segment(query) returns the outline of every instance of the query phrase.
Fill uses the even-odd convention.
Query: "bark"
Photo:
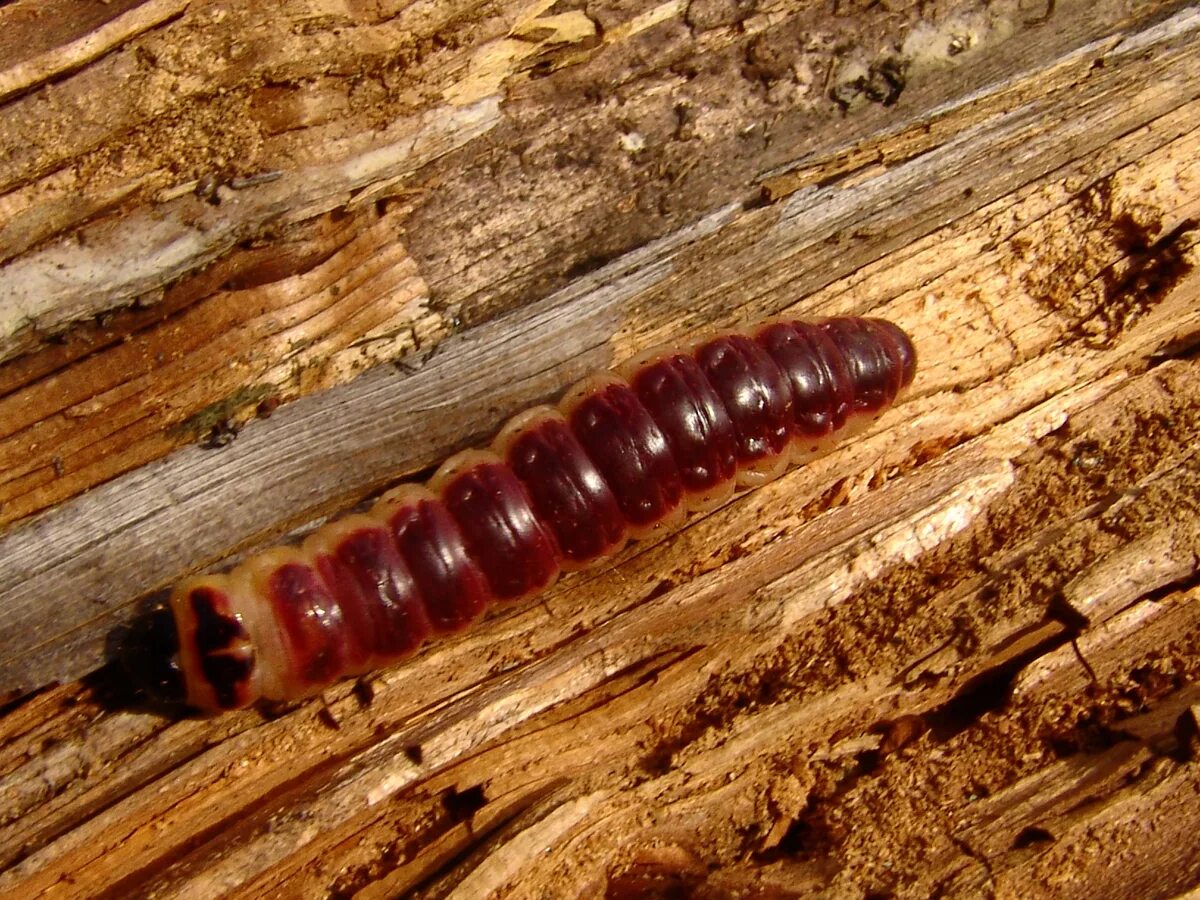
[[[1184,3],[942,3],[286,4],[265,12],[201,2],[43,3],[0,6],[0,643],[0,892],[21,895],[568,896],[731,895],[1172,896],[1200,881],[1199,478],[1200,298],[1200,16]],[[509,414],[551,397],[582,373],[702,330],[780,314],[882,314],[914,334],[922,364],[912,391],[873,428],[828,456],[614,559],[368,680],[291,707],[191,720],[128,707],[108,645],[142,602],[178,579],[310,528],[495,432]]]

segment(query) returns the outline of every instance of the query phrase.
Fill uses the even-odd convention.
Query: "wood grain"
[[[2,540],[0,587],[9,598],[0,634],[8,635],[0,684],[8,691],[80,676],[103,659],[104,639],[133,600],[242,548],[357,500],[395,476],[431,465],[450,449],[494,431],[506,415],[549,395],[591,366],[609,364],[608,339],[622,358],[689,325],[684,306],[699,311],[735,302],[737,315],[709,315],[719,326],[768,314],[814,269],[822,280],[838,266],[827,263],[851,220],[885,246],[907,237],[913,260],[892,259],[887,278],[877,278],[892,302],[860,289],[849,299],[844,286],[808,301],[796,311],[883,312],[920,336],[926,392],[997,378],[1015,364],[1048,348],[1084,318],[1091,330],[1111,327],[1095,312],[1137,314],[1138,297],[1115,298],[1122,240],[1171,238],[1171,253],[1182,253],[1195,236],[1174,229],[1200,211],[1193,200],[1163,208],[1198,180],[1190,139],[1179,135],[1200,108],[1184,104],[1095,157],[1080,157],[1072,171],[1025,189],[1023,206],[1013,210],[1007,200],[967,217],[954,245],[956,254],[980,253],[970,274],[947,268],[955,258],[936,247],[940,233],[912,231],[931,224],[987,159],[1001,164],[1007,148],[1019,146],[1045,169],[1060,163],[1061,146],[1030,140],[1042,120],[1035,114],[999,117],[979,133],[966,160],[953,144],[858,182],[794,195],[778,207],[728,208],[580,280],[577,285],[449,344],[414,375],[385,369],[256,423],[220,455],[197,448],[113,482]],[[941,322],[919,293],[954,295],[1008,255],[1011,272],[1031,288],[1004,319],[958,340],[962,360],[941,360],[925,346],[958,326]],[[1130,124],[1089,107],[1073,96],[1079,120],[1063,120],[1071,145],[1084,152]],[[47,593],[65,598],[47,634],[38,612]],[[1064,205],[1066,179],[1091,178],[1091,193]],[[1015,392],[988,411],[997,421],[1030,400]],[[1070,230],[1097,236],[1081,257]],[[1045,374],[1027,387],[1044,395],[1055,388]],[[961,423],[944,423],[945,431],[930,430],[925,440],[945,438]],[[236,502],[246,490],[261,498],[250,510]],[[1186,310],[1170,327],[1185,332],[1192,321]],[[1071,133],[1090,123],[1099,133],[1088,140]],[[158,535],[152,558],[142,548],[147,533]],[[1156,68],[1174,59],[1166,52],[1152,56]],[[991,309],[992,299],[979,292],[977,302]],[[181,388],[168,382],[163,390],[175,397]],[[1067,259],[1074,270],[1059,284]],[[938,185],[916,191],[937,174]],[[995,247],[1007,229],[1008,248]],[[1140,50],[1131,64],[1151,59]],[[1076,286],[1090,271],[1094,282]]]
[[[275,20],[195,2],[161,19],[159,4],[114,4],[13,54],[0,78],[32,72],[0,107],[0,146],[17,147],[0,170],[0,317],[6,362],[0,369],[0,689],[16,699],[0,715],[0,893],[28,896],[638,896],[650,893],[1017,895],[1034,885],[1055,896],[1175,895],[1198,882],[1197,605],[1200,257],[1200,17],[1186,4],[1058,3],[1054,8],[878,5],[856,12],[704,2],[571,8],[454,5],[282,6]],[[610,561],[370,679],[371,702],[350,683],[293,707],[178,721],[122,705],[105,646],[140,601],[180,577],[305,530],[496,430],[508,416],[588,371],[705,327],[724,327],[778,313],[887,315],[915,335],[922,366],[912,392],[869,431],[832,454]],[[130,86],[106,111],[83,109],[118,82]],[[0,25],[30,28],[18,3],[0,8]]]

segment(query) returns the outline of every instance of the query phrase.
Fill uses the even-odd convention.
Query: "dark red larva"
[[[718,333],[685,346],[652,350],[612,372],[592,375],[569,390],[556,408],[536,407],[511,420],[487,450],[467,450],[449,459],[425,486],[406,484],[386,494],[371,510],[326,524],[297,547],[278,547],[254,556],[227,573],[190,578],[131,630],[124,657],[129,672],[152,694],[209,712],[245,707],[261,698],[283,700],[311,695],[338,678],[389,665],[410,655],[430,636],[462,630],[480,617],[491,603],[515,601],[545,590],[562,572],[585,567],[615,552],[627,541],[679,523],[688,511],[709,509],[731,496],[735,488],[759,485],[826,451],[887,408],[915,376],[916,358],[912,342],[898,326],[875,318],[835,318],[812,322],[773,320],[748,330]]]

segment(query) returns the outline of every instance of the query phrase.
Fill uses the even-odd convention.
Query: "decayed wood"
[[[1044,101],[1022,115],[997,116],[965,150],[956,141],[854,184],[798,193],[782,204],[756,209],[728,207],[503,320],[450,342],[417,374],[384,370],[260,422],[218,457],[198,448],[93,491],[0,544],[0,588],[10,599],[3,618],[3,686],[11,690],[80,676],[102,660],[105,638],[129,602],[278,531],[346,505],[395,475],[430,465],[452,448],[492,431],[503,416],[548,395],[585,369],[675,335],[705,311],[719,324],[761,317],[799,284],[824,284],[831,272],[861,264],[891,246],[921,234],[930,247],[945,237],[929,230],[950,204],[994,193],[1014,180],[1006,153],[1019,145],[1027,155],[1026,171],[1063,166],[1066,146],[1087,151],[1195,92],[1185,38],[1190,18],[1155,31],[1166,44],[1159,53],[1093,47],[1079,59],[1108,58],[1102,71],[1154,87],[1139,91],[1127,116],[1091,103],[1076,89]],[[1051,180],[1087,179],[1094,189],[1046,223],[1037,219],[1056,199],[1029,195],[1020,214],[1035,220],[1011,240],[1017,247],[1042,247],[1046,237],[1068,227],[1096,237],[1084,269],[1101,277],[1091,296],[1062,275],[1060,264],[1032,259],[1012,274],[1062,309],[1061,330],[1107,302],[1121,275],[1104,273],[1119,261],[1121,242],[1167,240],[1194,211],[1189,205],[1158,211],[1147,188],[1174,195],[1175,185],[1155,179],[1168,170],[1186,193],[1195,178],[1187,139],[1173,142],[1196,113],[1186,104],[1116,143],[1100,159],[1079,158],[1074,171]],[[959,362],[952,381],[932,363],[924,381],[932,392],[994,376],[1016,358],[1034,355],[1062,333],[1043,319],[1044,305],[1032,302],[1008,330],[1023,329],[1010,347],[982,335],[958,346],[985,354]],[[1013,226],[1007,202],[956,239],[954,253],[984,252],[974,263],[985,274],[1002,256],[986,248]],[[952,333],[953,324],[930,321],[897,302],[882,308],[862,293],[849,301],[806,301],[804,309],[855,312],[879,309],[919,332]],[[952,256],[942,247],[879,283],[891,295],[945,273]],[[1126,170],[1139,205],[1127,214],[1109,194],[1124,187],[1107,179],[1154,146],[1162,147],[1152,160]],[[881,236],[845,261],[831,258],[849,229]],[[1169,83],[1182,86],[1161,99],[1162,67],[1171,64],[1172,52],[1185,61]],[[1044,117],[1068,117],[1058,143],[1039,135]],[[165,440],[159,431],[128,459],[140,462]],[[47,623],[42,598],[49,592],[64,599]],[[24,428],[11,446],[14,456],[31,440]],[[973,420],[954,431],[927,434],[971,433],[984,423]],[[1030,391],[1053,391],[1052,381],[1032,380]],[[55,474],[52,458],[36,469],[42,478]],[[95,465],[112,470],[114,454],[107,451]],[[145,535],[155,534],[155,553],[146,557]],[[971,308],[952,311],[968,329]],[[251,507],[237,502],[249,490],[258,498]],[[1113,328],[1104,318],[1093,317],[1088,327]],[[1102,98],[1112,88],[1099,82],[1090,86]],[[436,318],[422,328],[427,337],[439,329]],[[984,165],[995,181],[978,182]],[[1029,401],[1013,393],[1010,409]]]
[[[255,287],[222,291],[204,304],[187,304],[186,292],[155,310],[172,313],[120,341],[98,341],[99,347],[57,372],[34,379],[0,400],[0,417],[8,424],[9,436],[0,443],[0,464],[6,473],[5,502],[0,520],[10,522],[164,454],[182,439],[231,437],[238,411],[291,399],[299,393],[345,381],[351,375],[410,350],[438,327],[438,318],[423,308],[428,295],[413,263],[396,240],[394,223],[385,219],[354,233],[352,221],[331,228],[307,249],[328,257],[308,272]],[[203,399],[216,393],[227,399],[203,408]],[[27,373],[10,371],[13,380]]]
[[[391,341],[373,342],[375,357],[428,352],[456,328],[525,303],[640,242],[679,231],[713,210],[744,199],[759,181],[772,199],[885,164],[919,163],[909,175],[926,190],[937,187],[919,162],[964,128],[1020,108],[1026,115],[1091,122],[1082,139],[1095,142],[1138,126],[1188,93],[1187,85],[1160,86],[1166,60],[1144,59],[1144,95],[1109,120],[1101,69],[1121,4],[1060,17],[1055,29],[1038,31],[1042,53],[1071,49],[1049,73],[1025,60],[1004,37],[1024,24],[1029,11],[1000,6],[987,14],[951,5],[901,39],[889,14],[860,21],[801,9],[724,10],[666,4],[645,15],[602,21],[604,44],[559,42],[536,6],[478,30],[466,7],[424,20],[413,10],[382,8],[355,27],[304,11],[206,14],[201,6],[63,83],[20,97],[0,120],[0,143],[10,151],[0,177],[0,257],[15,256],[0,275],[0,358],[51,334],[67,343],[0,372],[10,390],[139,331],[160,329],[159,345],[170,337],[180,306],[214,306],[287,304],[276,292],[239,293],[226,287],[304,275],[319,254],[294,248],[330,226],[321,217],[399,206],[407,246],[437,302],[401,318]],[[25,427],[43,421],[92,433],[99,425],[73,420],[97,408],[72,404],[70,390],[17,393],[6,449],[24,462],[0,483],[0,523],[24,518],[194,439],[194,429],[174,425],[250,418],[270,386],[252,360],[236,371],[239,387],[211,376],[214,347],[172,362],[178,378],[147,384],[137,377],[157,356],[148,352],[131,371],[115,350],[93,361],[113,387],[138,394],[142,415],[105,441],[90,442],[69,453]],[[1013,174],[995,155],[990,161],[958,157],[948,168],[967,184],[925,200],[926,217],[852,218],[874,202],[894,210],[897,196],[888,190],[839,204],[782,263],[794,299],[934,226],[948,210],[967,211],[1003,193]],[[876,31],[902,43],[891,62],[909,72],[902,122],[868,100],[849,60],[873,59]],[[503,116],[495,94],[461,105],[442,96],[477,76],[490,84],[500,57],[512,64]],[[621,48],[640,55],[648,28],[673,35],[647,63],[655,78],[628,87]],[[195,79],[181,79],[173,34],[199,59],[239,59],[213,72],[201,99]],[[532,78],[512,44],[566,52],[556,78]],[[646,307],[634,328],[662,330],[675,322],[687,296],[676,291]],[[855,115],[821,130],[832,104],[817,83],[838,86]],[[829,33],[788,69],[797,33],[824,21]],[[59,334],[68,322],[131,305],[105,328]],[[26,25],[26,44],[14,38],[14,61],[51,43],[55,33]],[[280,73],[281,60],[337,70],[314,80]],[[576,78],[582,65],[615,94],[596,102]],[[251,323],[230,324],[234,352],[259,340]],[[344,246],[337,265],[369,264],[369,246]],[[433,94],[428,106],[413,107],[404,90],[411,80]],[[841,251],[833,262],[809,249],[841,233]],[[443,45],[419,65],[408,57],[424,39]],[[1042,166],[1062,163],[1062,142],[1043,148]],[[21,7],[13,7],[0,22],[21,36]],[[850,26],[866,30],[845,47],[835,37]],[[1008,124],[1019,141],[1030,139],[1029,120]],[[1117,59],[1143,52],[1129,40],[1115,46]],[[307,279],[314,301],[327,302],[319,277]],[[320,39],[259,41],[301,30]],[[384,80],[386,89],[354,88],[361,78]],[[112,95],[123,102],[98,108],[89,97]],[[218,140],[204,130],[215,116],[225,128]],[[157,123],[191,122],[179,135]],[[735,91],[724,73],[745,69]],[[929,77],[952,62],[954,78]],[[477,42],[446,38],[460,27]],[[80,227],[72,239],[49,241],[71,227]],[[992,154],[1023,145],[998,140]],[[364,287],[390,301],[384,284]],[[1146,18],[1166,10],[1142,5]],[[841,195],[844,183],[817,194]],[[683,26],[697,39],[680,42]]]
[[[187,895],[631,895],[649,890],[952,893],[1168,894],[1200,878],[1196,746],[1199,363],[1189,355],[1200,330],[1200,152],[1200,17],[1187,8],[1059,5],[1045,30],[1030,11],[948,8],[906,30],[904,102],[884,108],[890,69],[808,52],[781,65],[770,53],[792,11],[688,4],[582,13],[539,4],[516,15],[474,19],[466,6],[288,14],[279,48],[213,72],[209,84],[278,118],[248,165],[284,176],[174,190],[147,145],[85,185],[77,180],[116,119],[81,120],[71,147],[36,141],[9,161],[5,216],[6,353],[16,354],[82,314],[138,299],[139,305],[0,368],[4,386],[5,521],[47,510],[0,536],[0,687],[28,695],[0,720],[0,893]],[[586,370],[697,328],[780,312],[886,314],[914,333],[923,364],[911,397],[849,446],[549,592],[372,679],[370,704],[347,683],[290,710],[180,721],[109,707],[110,673],[75,682],[103,662],[107,635],[149,591],[353,504],[403,473],[420,470]],[[33,45],[2,81],[21,105],[0,108],[0,138],[23,133],[43,78],[83,67],[45,95],[66,109],[100,85],[239,34],[268,47],[251,14],[130,4],[59,39],[59,54]],[[714,91],[737,50],[741,75],[794,105],[765,127],[760,97],[723,114],[722,125],[771,133],[748,153],[686,112],[669,129],[694,130],[697,175],[680,172],[652,112],[664,81],[617,78],[630,110],[615,142],[612,111],[575,106],[569,91],[650,57]],[[583,191],[569,153],[557,189],[516,174],[566,150],[541,131],[558,111],[562,135],[614,137]],[[343,79],[356,70],[375,72],[396,117],[370,135]],[[295,397],[218,449],[184,447],[223,419],[245,420],[262,399]],[[675,208],[640,208],[657,190],[628,171],[651,159],[678,194]],[[958,52],[920,56],[922,45],[961,35],[980,44],[967,67],[943,69]],[[122,107],[129,123],[162,115],[167,94],[150,91]],[[489,168],[492,208],[469,195],[471,166]],[[69,273],[48,297],[23,292],[62,263]],[[417,39],[440,31],[470,38],[432,51]],[[327,73],[299,86],[310,53],[328,62]],[[398,41],[410,55],[402,75],[387,74]],[[814,64],[829,84],[797,93]],[[198,86],[185,83],[186,110],[203,110]],[[43,243],[82,223],[82,242]],[[420,107],[413,84],[450,105]],[[137,36],[160,13],[168,29]],[[402,366],[354,370],[398,355]],[[52,154],[85,163],[68,174]]]

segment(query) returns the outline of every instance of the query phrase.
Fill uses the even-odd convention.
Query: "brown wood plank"
[[[268,31],[258,13],[198,4],[74,58],[82,31],[61,30],[3,65],[0,86],[28,60],[60,59],[0,105],[0,147],[30,135],[31,116],[81,116],[66,143],[50,128],[0,170],[0,313],[8,362],[1,369],[0,689],[21,697],[0,714],[0,894],[71,896],[486,896],[731,894],[1169,896],[1197,883],[1198,560],[1200,336],[1200,15],[1183,4],[1098,4],[837,8],[672,3],[615,7],[284,6]],[[112,706],[105,641],[141,598],[179,578],[306,529],[476,439],[586,371],[705,327],[723,327],[785,310],[800,315],[866,313],[890,316],[916,336],[922,368],[906,400],[838,451],[616,558],[372,678],[370,704],[345,682],[289,709],[180,720]],[[194,136],[237,108],[254,114],[168,171],[171,142],[146,143],[146,131],[177,115]],[[189,69],[183,51],[229,63],[173,93],[154,80]],[[208,450],[195,443],[224,417],[245,423],[231,444]],[[160,9],[151,3],[89,11],[91,28]],[[122,78],[130,88],[108,111],[80,109]],[[259,419],[254,388],[286,402]],[[23,22],[18,4],[0,7],[0,29]],[[231,185],[232,178],[277,169],[283,176]],[[96,166],[123,139],[131,152]]]
[[[1081,318],[1092,316],[1091,329],[1116,327],[1093,312],[1111,303],[1120,286],[1122,242],[1178,239],[1177,255],[1195,238],[1175,231],[1198,210],[1190,194],[1159,178],[1163,171],[1184,186],[1197,178],[1190,139],[1177,133],[1195,118],[1188,104],[1113,144],[1107,155],[1084,155],[1073,166],[1023,188],[1020,212],[1004,199],[964,217],[956,253],[976,252],[974,273],[948,270],[949,254],[932,250],[944,232],[892,233],[899,223],[929,229],[946,204],[979,174],[957,159],[956,144],[875,174],[849,188],[836,185],[763,208],[726,208],[690,229],[633,254],[511,318],[464,334],[412,376],[385,369],[252,426],[219,455],[194,449],[95,490],[32,526],[4,537],[0,587],[10,599],[3,616],[5,688],[9,690],[79,676],[102,659],[104,638],[132,601],[234,551],[357,499],[397,475],[430,465],[449,450],[494,430],[504,415],[551,394],[587,367],[610,361],[606,341],[620,358],[673,335],[692,321],[735,322],[775,312],[809,271],[823,282],[831,266],[822,264],[849,222],[884,236],[853,260],[860,266],[903,236],[914,243],[915,260],[892,255],[890,272],[875,275],[879,293],[832,288],[799,306],[802,311],[888,312],[918,334],[938,335],[952,328],[917,293],[941,274],[947,294],[984,275],[1006,254],[1032,257],[1013,271],[1042,303],[1020,296],[1010,311],[989,313],[1008,347],[972,321],[975,336],[956,348],[966,360],[941,359],[921,340],[927,393],[998,377],[1015,363],[1063,339]],[[998,117],[974,146],[971,163],[997,166],[997,181],[1007,183],[1004,148],[1023,144],[1035,155],[1038,117]],[[1076,268],[1064,284],[1062,262],[1029,252],[1072,230],[1096,235],[1083,260],[1069,237],[1058,246]],[[1102,137],[1111,134],[1113,118],[1075,98],[1081,120],[1063,120],[1072,147],[1090,148],[1073,133],[1090,122]],[[1035,378],[1026,397],[1014,392],[989,411],[996,421],[1052,388]],[[932,442],[983,426],[946,421],[920,438]],[[1086,177],[1094,187],[1077,201],[1068,201],[1064,186]],[[37,622],[47,593],[65,598],[48,622]],[[1139,52],[1130,64],[1165,65],[1172,56]],[[1182,206],[1155,207],[1153,190],[1184,198]],[[1136,314],[1140,300],[1126,298],[1105,315]],[[1061,164],[1061,148],[1047,141],[1042,165]],[[1138,199],[1126,214],[1111,193],[1124,189]],[[1168,328],[1185,333],[1191,320],[1185,310]],[[146,534],[156,535],[155,554],[148,559],[143,548]],[[1091,272],[1093,285],[1077,291],[1075,279]],[[237,502],[247,492],[259,498],[251,509]],[[915,190],[937,173],[937,186]],[[1145,351],[1122,343],[1121,353]]]

